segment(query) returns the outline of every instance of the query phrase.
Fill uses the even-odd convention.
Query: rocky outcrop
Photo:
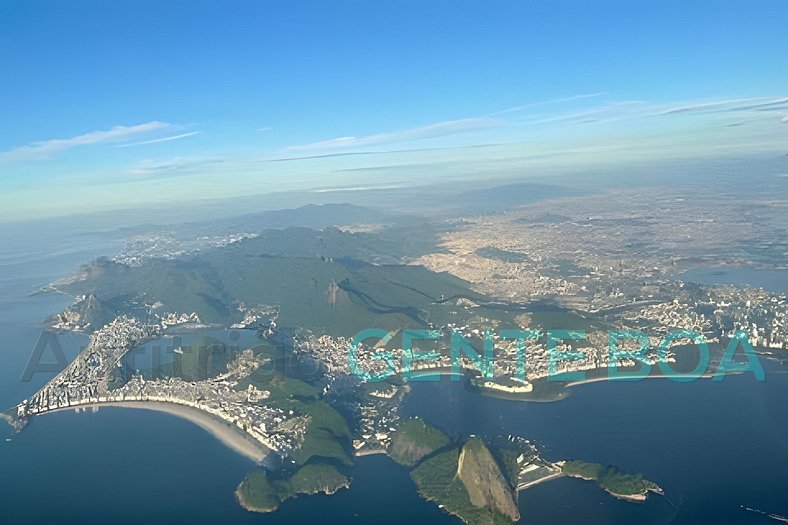
[[[488,508],[515,521],[521,519],[514,490],[507,481],[496,461],[482,441],[477,438],[472,438],[462,447],[459,457],[457,469],[457,476],[462,482],[473,505],[480,508]]]

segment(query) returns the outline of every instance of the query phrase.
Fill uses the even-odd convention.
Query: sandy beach
[[[108,402],[88,404],[62,408],[41,414],[71,410],[99,409],[103,407],[113,407],[150,410],[170,414],[188,420],[208,432],[231,449],[255,462],[259,463],[271,452],[263,445],[254,441],[245,435],[241,429],[236,428],[221,420],[193,407],[171,403],[148,401],[124,401],[122,402]]]
[[[559,478],[565,475],[561,472],[556,472],[556,473],[548,475],[544,477],[531,481],[527,483],[523,483],[518,485],[515,490],[520,491],[551,480]]]
[[[369,450],[355,451],[354,454],[355,457],[363,457],[373,455],[385,455],[387,454],[386,450],[382,449],[375,449],[373,450]]]

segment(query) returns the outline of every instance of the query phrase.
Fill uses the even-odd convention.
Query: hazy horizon
[[[5,188],[0,199],[0,221],[47,217],[262,193],[519,178],[546,182],[572,172],[736,155],[782,156],[788,137],[788,73],[777,66],[788,51],[779,2],[722,3],[709,10],[697,1],[651,6],[603,3],[555,2],[546,7],[528,3],[494,2],[483,9],[472,2],[376,2],[374,7],[355,2],[254,4],[243,14],[204,2],[188,10],[178,4],[137,6],[75,2],[42,10],[33,1],[0,7],[0,43],[5,50],[4,75],[9,81],[0,85],[0,174]],[[304,37],[290,39],[293,29]]]

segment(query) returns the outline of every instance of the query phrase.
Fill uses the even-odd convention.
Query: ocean
[[[665,489],[666,498],[650,496],[646,504],[635,504],[616,500],[590,483],[575,479],[558,479],[521,491],[519,500],[524,523],[654,523],[696,524],[701,523],[777,523],[763,515],[743,510],[742,506],[788,517],[788,499],[784,498],[788,477],[788,415],[784,406],[788,395],[788,375],[782,366],[764,361],[766,380],[758,383],[751,374],[726,377],[722,383],[704,379],[682,384],[665,379],[649,379],[636,382],[598,382],[572,387],[572,395],[560,402],[526,403],[481,395],[462,383],[449,381],[416,383],[403,408],[403,415],[420,415],[440,428],[453,431],[459,436],[476,434],[491,438],[512,434],[526,437],[542,445],[543,455],[549,460],[576,459],[617,466],[626,472],[641,473]]]

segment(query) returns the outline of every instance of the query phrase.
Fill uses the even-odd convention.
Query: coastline
[[[605,492],[619,499],[631,502],[641,503],[646,501],[649,493],[653,493],[659,495],[664,496],[664,492],[659,486],[655,486],[647,489],[643,492],[634,494],[620,494],[606,488],[604,488]]]
[[[343,476],[344,481],[334,486],[327,486],[307,488],[288,488],[285,492],[281,492],[272,486],[270,487],[274,494],[269,494],[269,505],[263,506],[258,506],[246,499],[245,495],[244,486],[248,478],[243,480],[236,488],[234,493],[236,502],[247,511],[257,513],[269,513],[277,511],[282,503],[287,500],[309,495],[320,494],[332,495],[340,490],[349,488],[351,483],[351,479]],[[276,501],[270,501],[271,499],[275,499]]]
[[[369,450],[354,451],[354,457],[363,457],[373,455],[387,455],[387,451],[384,449],[373,449]]]
[[[166,413],[189,421],[208,432],[226,446],[236,452],[256,463],[261,463],[271,451],[245,437],[241,431],[236,429],[225,422],[198,409],[179,404],[153,401],[110,401],[112,402],[93,403],[69,407],[58,408],[38,415],[43,415],[56,412],[72,410],[79,411],[89,408],[97,410],[103,407],[112,407],[149,410]]]
[[[6,421],[9,425],[13,426],[14,422],[14,419],[8,414],[4,413],[0,413],[0,419]]]
[[[673,375],[655,374],[650,374],[646,375],[635,376],[627,379],[611,379],[607,376],[602,376],[590,378],[580,381],[576,381],[567,383],[562,387],[569,388],[581,385],[604,381],[617,382],[638,381],[646,379],[665,379],[682,378],[686,376],[678,374]],[[713,378],[714,374],[709,372],[705,372],[697,377],[699,379],[704,379]]]
[[[625,494],[619,493],[600,485],[597,479],[577,474],[566,474],[562,472],[561,475],[578,479],[595,482],[601,489],[610,495],[618,499],[630,502],[641,503],[646,501],[649,493],[652,492],[659,495],[664,496],[664,492],[663,489],[655,484],[649,482],[651,486],[639,493]]]
[[[263,507],[256,507],[248,502],[246,500],[243,495],[243,491],[241,489],[242,484],[239,484],[234,493],[235,498],[237,503],[245,510],[249,512],[264,514],[274,512],[278,510],[278,506],[262,508]]]
[[[640,503],[644,502],[647,498],[648,490],[643,493],[631,494],[623,494],[617,493],[606,488],[602,489],[612,496],[618,499],[631,502]]]

